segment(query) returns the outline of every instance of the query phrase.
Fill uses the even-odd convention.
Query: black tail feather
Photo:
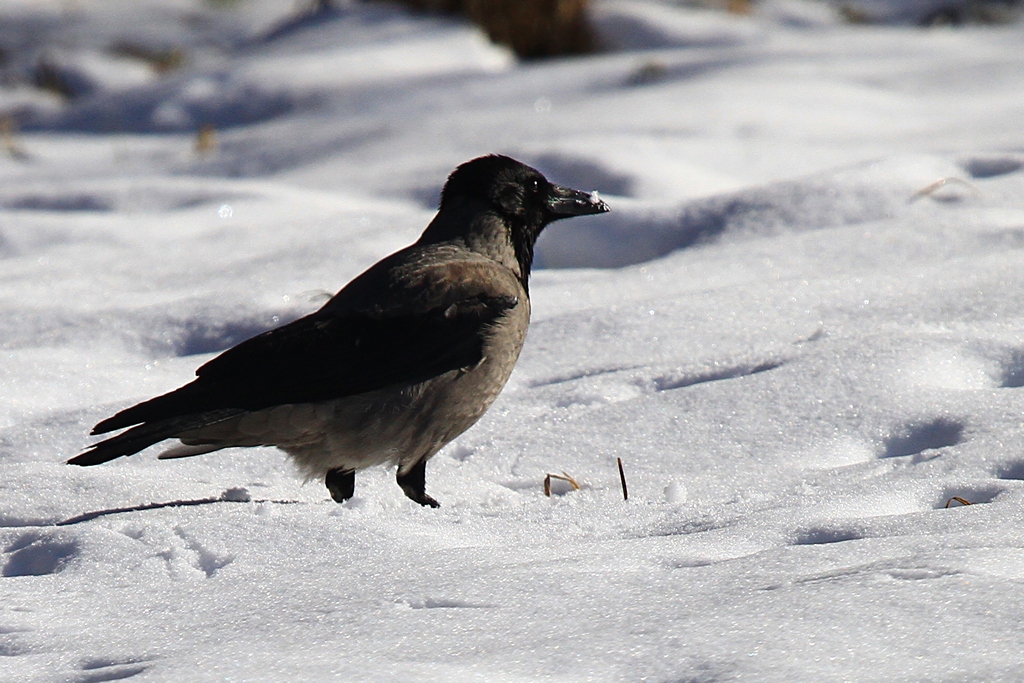
[[[91,435],[102,434],[144,423],[157,423],[185,415],[193,415],[205,410],[201,400],[203,393],[194,380],[193,382],[169,393],[153,398],[128,408],[98,423],[92,430]]]
[[[173,438],[185,432],[207,426],[238,415],[241,411],[232,409],[188,415],[137,425],[118,435],[111,437],[92,445],[83,453],[67,461],[69,464],[88,466],[104,463],[119,457],[131,455],[168,438]]]
[[[132,428],[123,433],[92,445],[88,450],[76,457],[68,460],[68,464],[85,466],[101,464],[120,457],[133,454],[174,435],[174,429],[168,429],[166,425],[156,425],[144,424]]]

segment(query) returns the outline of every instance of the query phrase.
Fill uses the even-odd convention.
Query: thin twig
[[[624,500],[628,500],[628,492],[626,480],[623,466],[622,459],[617,457],[617,462],[621,485],[623,497]]]
[[[971,505],[972,503],[965,499],[958,496],[954,496],[946,501],[945,508],[948,509],[953,501],[959,502],[963,506]]]

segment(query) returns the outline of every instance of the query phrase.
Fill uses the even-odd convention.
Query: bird
[[[422,506],[440,506],[426,491],[426,463],[444,446],[477,422],[504,388],[523,347],[530,318],[529,282],[536,240],[548,224],[569,217],[606,213],[610,207],[596,195],[553,184],[539,171],[506,155],[492,154],[461,163],[448,177],[441,192],[438,212],[415,243],[380,260],[342,288],[316,312],[243,341],[200,366],[193,382],[123,410],[93,427],[92,436],[125,430],[90,446],[67,463],[88,467],[131,455],[170,438],[180,442],[159,455],[160,460],[194,456],[230,447],[274,446],[288,454],[307,481],[321,478],[333,499],[340,503],[354,497],[356,472],[377,465],[396,466],[396,481],[406,496]]]

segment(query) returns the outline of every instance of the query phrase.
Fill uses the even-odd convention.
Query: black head
[[[536,227],[538,232],[549,223],[562,218],[581,215],[602,213],[609,210],[606,204],[590,194],[552,184],[537,170],[512,158],[501,155],[489,155],[471,160],[461,165],[451,173],[442,192],[440,205],[441,209],[458,198],[471,198],[484,201],[505,218],[528,227]]]
[[[462,204],[473,205],[494,217],[501,219],[507,239],[514,248],[525,285],[532,261],[534,244],[541,231],[553,221],[568,217],[607,212],[609,208],[605,203],[592,194],[552,184],[538,171],[510,157],[499,155],[490,155],[471,160],[459,166],[449,177],[441,194],[440,215]]]

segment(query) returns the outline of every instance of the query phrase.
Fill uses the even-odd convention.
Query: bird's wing
[[[140,423],[198,413],[228,409],[257,410],[281,404],[317,402],[359,394],[391,386],[415,384],[455,369],[471,367],[481,362],[486,331],[495,320],[519,304],[518,293],[504,276],[495,279],[492,264],[472,262],[465,264],[442,263],[432,267],[417,266],[415,278],[404,278],[402,287],[384,285],[384,292],[374,300],[346,301],[345,290],[320,311],[242,342],[197,369],[197,380],[177,390],[128,409],[98,424],[92,433],[103,433]]]

